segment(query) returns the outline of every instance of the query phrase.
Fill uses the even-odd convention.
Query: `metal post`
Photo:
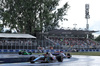
[[[89,30],[88,18],[87,21],[86,29]]]
[[[87,23],[86,27],[87,31],[89,30],[89,27],[88,20],[87,18]],[[87,34],[87,40],[89,38],[88,35],[88,33]]]
[[[88,32],[89,28],[88,19],[90,18],[89,11],[89,4],[85,4],[85,17],[87,20],[86,29]],[[87,35],[87,40],[88,38],[88,33]]]

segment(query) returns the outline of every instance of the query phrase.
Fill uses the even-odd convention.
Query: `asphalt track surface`
[[[28,62],[16,63],[10,63],[0,64],[0,66],[100,66],[100,56],[91,56],[77,55],[72,55],[72,58],[68,59],[69,58],[64,59],[64,61],[62,62],[48,63],[36,63],[32,64]]]

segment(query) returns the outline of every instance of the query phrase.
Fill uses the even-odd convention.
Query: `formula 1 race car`
[[[56,56],[58,55],[62,55],[64,59],[65,58],[71,58],[71,54],[69,53],[67,53],[67,54],[60,51],[56,51],[58,52],[51,53]]]
[[[29,61],[31,62],[29,63],[36,63],[34,62],[45,63],[51,63],[59,61],[57,62],[63,62],[63,57],[59,55],[57,56],[51,55],[53,56],[48,56],[45,54],[38,57],[36,57],[34,56],[30,57]]]
[[[32,52],[28,52],[24,50],[20,50],[22,51],[19,51],[19,55],[32,55]]]

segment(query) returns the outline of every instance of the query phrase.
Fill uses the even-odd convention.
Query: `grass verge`
[[[95,56],[100,56],[100,52],[70,52],[71,55],[84,55]]]
[[[95,56],[100,56],[100,52],[66,52],[69,53],[72,55],[82,55]],[[46,53],[32,53],[35,55],[41,55]]]

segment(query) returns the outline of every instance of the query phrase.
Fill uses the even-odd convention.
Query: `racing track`
[[[100,66],[100,56],[84,56],[80,55],[82,56],[78,55],[72,55],[72,58],[68,59],[66,57],[66,60],[65,58],[63,62],[49,63],[38,63],[32,64],[28,62],[16,63],[12,63],[0,64],[0,66]]]

